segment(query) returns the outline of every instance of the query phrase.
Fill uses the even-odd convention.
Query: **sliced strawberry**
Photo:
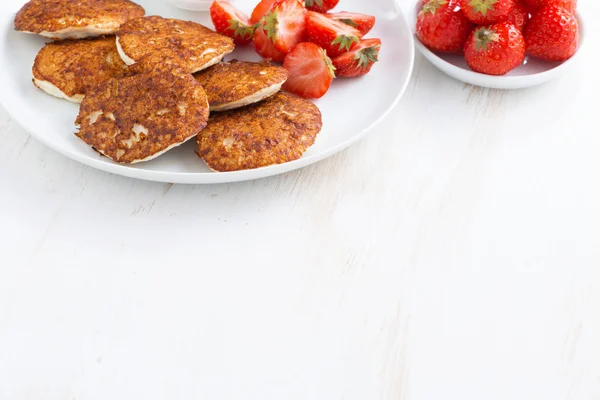
[[[268,13],[263,19],[262,28],[278,50],[283,53],[287,54],[299,43],[306,41],[307,37],[306,30],[306,10],[300,0],[277,0],[271,7]]]
[[[346,24],[359,30],[363,36],[367,34],[374,26],[376,21],[375,17],[369,15],[342,11],[342,12],[324,14],[329,18]]]
[[[307,21],[307,29],[310,40],[326,50],[328,55],[334,57],[350,50],[353,45],[358,42],[362,36],[361,32],[354,28],[341,22],[331,19],[320,13],[309,11]]]
[[[254,24],[258,23],[261,19],[261,18],[267,14],[272,5],[276,0],[262,0],[254,9],[251,15],[250,21],[253,25]]]
[[[231,5],[228,1],[220,0],[215,0],[210,8],[210,15],[216,31],[232,38],[236,44],[247,44],[251,42],[255,29],[250,22],[249,18],[240,11]]]
[[[381,39],[365,39],[354,45],[350,51],[332,59],[332,62],[336,69],[336,73],[337,77],[357,77],[365,75],[369,73],[374,63],[378,61],[378,57],[381,45]]]
[[[318,12],[324,13],[334,8],[338,4],[340,0],[305,0],[305,4],[307,9]]]
[[[278,51],[275,47],[272,41],[268,39],[266,33],[261,29],[257,29],[254,35],[254,46],[257,53],[265,59],[277,62],[283,62],[285,58],[285,54]]]
[[[295,47],[293,51],[286,56],[283,64],[289,73],[289,78],[283,86],[284,90],[291,92],[305,98],[320,98],[328,91],[335,76],[334,72],[335,68],[323,49],[312,43],[301,43]]]

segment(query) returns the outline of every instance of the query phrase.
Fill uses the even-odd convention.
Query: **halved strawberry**
[[[254,35],[254,46],[257,53],[265,59],[277,62],[283,62],[285,58],[285,54],[278,51],[275,47],[272,41],[268,39],[266,33],[261,29],[257,29]]]
[[[263,16],[265,16],[268,12],[272,5],[276,0],[262,0],[254,9],[251,15],[251,16],[250,20],[252,24],[255,24],[259,22]]]
[[[329,18],[346,24],[359,30],[363,36],[367,34],[374,26],[376,21],[376,17],[364,14],[343,11],[335,13],[330,13],[324,14]]]
[[[305,0],[305,4],[307,9],[318,12],[324,13],[334,8],[338,4],[340,0]]]
[[[320,98],[328,91],[335,76],[334,72],[335,68],[323,49],[312,43],[299,43],[285,58],[283,66],[289,71],[289,78],[283,86],[284,90],[291,92],[305,98]]]
[[[216,31],[232,38],[236,44],[247,44],[251,42],[255,29],[250,22],[249,18],[244,14],[231,5],[228,1],[220,0],[215,0],[210,7],[210,15]]]
[[[362,36],[361,32],[354,28],[341,22],[331,19],[320,13],[309,11],[307,21],[307,29],[310,40],[326,50],[328,55],[334,57],[350,50],[353,45],[358,42]]]
[[[264,30],[268,37],[279,51],[286,54],[290,52],[299,43],[306,41],[306,10],[302,2],[298,0],[278,0],[272,4],[269,11],[263,19],[261,28]]]
[[[336,69],[336,73],[337,77],[357,77],[365,75],[369,73],[374,63],[378,61],[378,56],[381,45],[381,39],[365,39],[354,45],[350,51],[332,59],[332,62]]]

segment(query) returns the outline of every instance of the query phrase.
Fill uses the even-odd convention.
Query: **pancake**
[[[321,113],[317,107],[309,101],[289,94],[280,92],[264,101],[247,107],[212,115],[207,126],[198,136],[198,154],[212,170],[221,172],[251,169],[297,160],[313,144],[322,127]]]
[[[157,16],[151,16],[127,21],[117,33],[117,47],[122,59],[126,64],[131,65],[145,58],[150,57],[157,62],[169,60],[174,64],[178,65],[186,72],[193,73],[207,68],[221,61],[224,56],[232,52],[234,48],[233,39],[217,33],[197,23],[173,19],[167,19]]]
[[[258,102],[273,95],[278,92],[289,75],[285,68],[264,63],[241,62],[235,61],[217,64],[210,68],[195,74],[195,78],[201,83],[207,94],[211,111],[222,111],[234,109]]]
[[[98,85],[113,77],[117,78],[125,76],[127,67],[120,57],[116,48],[114,36],[82,40],[71,40],[48,43],[40,51],[36,57],[32,70],[33,74],[33,83],[39,88],[51,95],[74,102],[80,103],[88,92]]]
[[[153,71],[120,79],[112,78],[88,93],[82,102],[76,123],[80,128],[76,135],[102,154],[118,162],[131,164],[150,160],[193,138],[206,126],[209,113],[208,101],[202,86],[190,75],[176,70],[158,67]]]
[[[143,17],[146,11],[140,6],[128,0],[87,0],[83,1],[69,0],[31,0],[23,6],[16,16],[14,23],[15,30],[27,33],[38,34],[42,36],[54,39],[78,39],[113,34],[129,19]]]

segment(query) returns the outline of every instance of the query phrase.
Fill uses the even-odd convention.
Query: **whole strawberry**
[[[479,25],[484,25],[493,24],[497,22],[505,21],[508,17],[514,5],[515,0],[461,0],[461,8],[468,19],[472,22]]]
[[[507,22],[510,22],[522,32],[523,32],[525,26],[529,20],[529,11],[527,6],[525,5],[524,0],[516,0],[513,8],[508,17]]]
[[[540,9],[547,6],[555,6],[564,8],[568,10],[573,13],[574,13],[577,7],[577,0],[525,0],[526,5],[533,11]]]
[[[579,42],[579,29],[578,22],[575,16],[567,10],[563,8],[554,6],[548,6],[534,13],[526,28],[524,33],[527,44],[527,51],[531,56],[550,61],[563,61],[568,59],[576,53]]]
[[[430,49],[442,52],[458,53],[462,51],[465,42],[473,26],[460,10],[459,5],[459,0],[429,0],[424,5],[417,18],[416,34],[420,41]]]
[[[475,28],[469,37],[465,45],[465,58],[470,68],[477,72],[492,75],[503,75],[522,64],[525,57],[525,41],[520,31],[513,25],[507,22],[502,22],[493,25]]]

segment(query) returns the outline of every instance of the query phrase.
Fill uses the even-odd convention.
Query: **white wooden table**
[[[590,26],[587,53],[577,67],[562,79],[524,91],[497,91],[468,86],[442,75],[419,56],[407,95],[375,133],[349,150],[315,166],[275,178],[232,185],[184,186],[143,182],[99,172],[64,158],[32,139],[0,108],[0,400],[184,399],[308,400],[496,400],[589,400],[600,398],[600,133],[598,117],[597,27]],[[599,12],[600,7],[588,0],[587,8]]]

